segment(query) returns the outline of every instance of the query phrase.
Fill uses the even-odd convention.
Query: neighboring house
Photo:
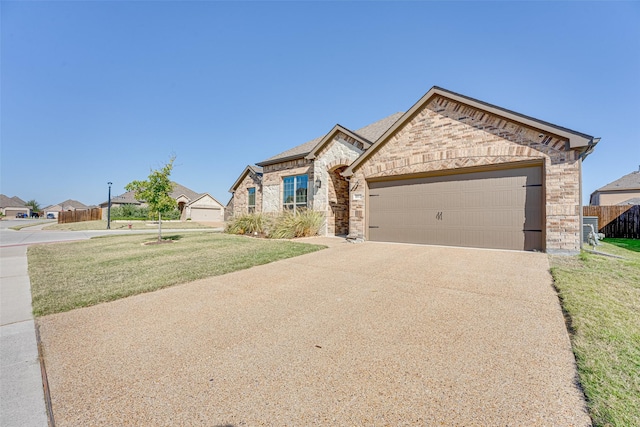
[[[188,188],[177,183],[173,182],[173,190],[169,195],[176,200],[178,208],[181,213],[180,219],[183,221],[189,219],[196,221],[202,221],[219,222],[224,221],[224,206],[213,197],[207,193],[198,193]],[[144,202],[135,199],[134,191],[130,191],[118,196],[112,197],[111,202],[111,207],[121,206],[127,204],[146,206]],[[103,218],[107,218],[108,200],[99,205],[103,210]]]
[[[69,199],[63,202],[59,203],[55,205],[51,205],[43,209],[45,217],[49,214],[53,214],[55,218],[58,218],[58,213],[64,211],[68,211],[83,210],[90,209],[90,207],[76,200]]]
[[[577,253],[581,246],[581,163],[594,148],[599,139],[434,86],[405,113],[397,113],[363,128],[354,131],[337,124],[325,135],[256,164],[263,169],[261,175],[248,166],[230,190],[234,194],[228,206],[237,214],[249,211],[249,190],[255,192],[255,211],[260,212],[275,212],[305,208],[323,212],[326,219],[321,235],[346,235],[351,239],[363,240],[543,251],[554,253]]]
[[[590,199],[590,205],[596,206],[615,205],[630,205],[640,204],[640,170],[630,173],[598,189],[591,194]]]
[[[31,208],[27,206],[25,201],[16,196],[12,197],[9,197],[3,194],[0,194],[0,212],[7,217],[15,217],[15,215],[19,213],[23,213],[29,216],[31,215]]]

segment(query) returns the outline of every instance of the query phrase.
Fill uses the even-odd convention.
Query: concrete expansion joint
[[[38,358],[41,370],[43,392],[45,403],[45,407],[47,415],[49,427],[55,427],[55,421],[53,413],[50,391],[46,369],[44,355],[44,351],[40,335],[39,325],[37,321],[34,321],[35,327],[35,332],[38,354]]]

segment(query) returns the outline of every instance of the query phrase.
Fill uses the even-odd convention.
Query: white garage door
[[[191,219],[194,221],[205,221],[214,222],[223,221],[223,216],[222,209],[208,208],[191,208]]]
[[[369,182],[368,213],[369,240],[381,241],[524,250],[543,250],[543,192],[541,167],[536,166],[403,180],[376,182]]]

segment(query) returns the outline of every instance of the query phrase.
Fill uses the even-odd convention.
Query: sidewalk
[[[35,334],[35,323],[32,315],[30,285],[27,268],[26,245],[25,246],[5,247],[0,248],[0,424],[4,427],[29,427],[27,426],[44,427],[48,425],[43,391],[41,371]]]

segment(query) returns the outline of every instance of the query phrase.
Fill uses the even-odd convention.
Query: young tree
[[[178,202],[169,195],[173,189],[173,185],[169,178],[173,167],[175,156],[172,156],[167,164],[158,170],[152,170],[146,181],[133,181],[124,187],[129,191],[134,191],[136,199],[146,202],[149,207],[149,214],[153,215],[157,214],[158,220],[158,241],[161,241],[161,230],[162,214],[170,211],[176,208]]]

